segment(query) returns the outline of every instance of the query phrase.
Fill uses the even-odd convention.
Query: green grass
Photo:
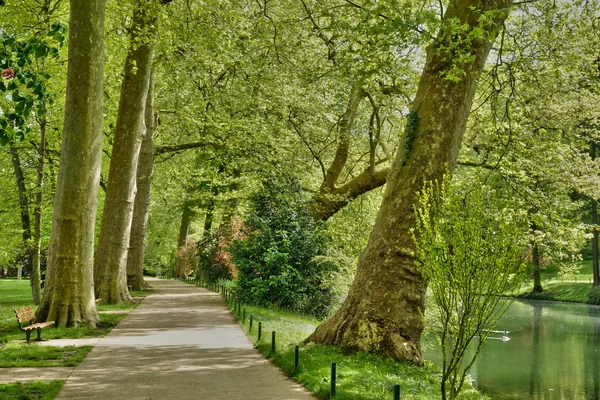
[[[520,298],[525,298],[541,300],[557,301],[576,302],[585,303],[589,292],[592,288],[592,284],[577,282],[569,282],[551,281],[542,283],[544,291],[538,294],[530,294],[531,288],[529,288],[519,295]]]
[[[548,273],[542,272],[542,285],[544,292],[536,294],[530,294],[533,286],[532,280],[523,286],[518,297],[523,298],[542,300],[555,301],[575,302],[584,303],[588,300],[588,294],[592,288],[593,272],[591,259],[587,259],[576,262],[575,268],[576,272],[572,274],[563,276],[559,276],[557,270]]]
[[[28,280],[16,281],[18,280],[0,280],[0,343],[6,343],[15,340],[25,340],[25,333],[19,330],[13,309],[24,306],[33,306]],[[100,320],[95,327],[84,325],[77,328],[63,328],[49,327],[42,330],[42,339],[67,339],[103,337],[107,335],[113,327],[117,325],[128,314],[110,313],[103,313],[99,315]],[[138,303],[126,303],[117,305],[99,304],[97,308],[100,311],[111,311],[131,309],[136,307]],[[144,297],[153,291],[132,292],[135,297]],[[26,366],[36,366],[30,358],[31,363]],[[42,351],[39,357],[45,357]],[[6,348],[0,352],[1,353],[5,352]]]
[[[328,398],[329,392],[330,367],[332,362],[336,362],[337,370],[337,400],[388,400],[392,398],[394,384],[401,384],[402,399],[440,399],[440,371],[429,363],[422,367],[417,367],[408,363],[403,363],[384,360],[376,356],[364,353],[359,353],[352,355],[344,355],[338,348],[324,345],[302,345],[302,341],[310,334],[319,323],[316,319],[287,312],[244,305],[246,309],[247,320],[242,325],[241,316],[236,317],[258,349],[273,360],[287,375],[292,376],[294,371],[294,345],[300,345],[299,373],[293,377],[322,399]],[[466,400],[483,399],[487,398],[468,386],[460,398]],[[271,331],[276,331],[276,353],[271,355]],[[257,340],[258,322],[262,322],[262,341]],[[249,315],[253,317],[253,331],[249,332]]]
[[[39,382],[15,383],[0,385],[0,400],[51,400],[55,398],[62,387],[65,381],[55,381],[43,382]]]
[[[36,344],[27,345],[18,343],[20,344],[8,344],[0,350],[0,368],[37,367],[73,367],[79,364],[85,357],[92,348],[91,346],[83,346],[79,347],[71,346],[62,347],[50,346],[40,346]]]

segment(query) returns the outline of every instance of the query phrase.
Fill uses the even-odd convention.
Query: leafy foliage
[[[336,263],[317,262],[315,257],[326,255],[328,239],[323,225],[314,222],[298,185],[294,181],[288,184],[267,180],[263,185],[263,189],[251,198],[251,211],[246,223],[248,230],[248,239],[236,241],[230,248],[238,271],[238,290],[243,301],[265,306],[272,305],[318,316],[326,315],[334,299],[333,291],[324,285],[330,278],[331,274],[337,267]]]
[[[55,23],[47,34],[49,39],[42,39],[36,36],[27,40],[19,39],[3,30],[0,30],[0,68],[2,72],[0,82],[0,93],[4,94],[3,98],[8,99],[8,104],[0,103],[1,112],[0,117],[0,145],[6,145],[10,139],[16,137],[22,139],[31,129],[27,122],[33,112],[40,119],[44,118],[46,111],[46,103],[53,104],[54,100],[52,94],[46,90],[46,81],[51,77],[46,71],[38,71],[36,67],[37,61],[44,58],[57,58],[59,54],[59,48],[63,46],[65,42],[66,27],[62,24]]]

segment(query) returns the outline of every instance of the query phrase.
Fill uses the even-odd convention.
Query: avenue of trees
[[[599,286],[597,217],[600,181],[600,2],[577,0],[566,2],[491,0],[410,1],[298,0],[262,1],[128,0],[122,1],[0,0],[0,243],[0,273],[30,278],[39,320],[53,319],[59,327],[97,323],[96,298],[111,304],[132,301],[128,290],[145,288],[143,274],[197,275],[210,280],[234,279],[244,299],[328,317],[307,340],[422,365],[421,339],[429,280],[435,275],[423,268],[423,243],[414,237],[420,193],[426,183],[451,178],[463,192],[492,193],[482,215],[503,228],[502,220],[517,215],[520,229],[508,229],[520,251],[502,258],[507,273],[524,261],[535,292],[543,292],[543,271],[554,269],[567,274],[584,251],[594,262],[594,286]],[[448,218],[431,208],[432,233],[439,217],[441,233]],[[475,221],[457,211],[462,221]]]

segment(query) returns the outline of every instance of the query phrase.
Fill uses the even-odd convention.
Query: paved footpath
[[[82,363],[75,368],[68,378],[57,399],[118,399],[139,400],[144,399],[169,400],[203,399],[218,400],[290,400],[315,399],[312,395],[298,384],[285,377],[279,369],[268,361],[256,350],[232,316],[220,296],[210,291],[177,281],[163,280],[151,280],[155,293],[149,296],[94,347]]]

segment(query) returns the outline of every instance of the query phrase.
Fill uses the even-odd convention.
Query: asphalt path
[[[284,376],[282,372],[255,349],[219,295],[199,287],[173,280],[151,280],[155,293],[150,295],[105,337],[99,341],[83,362],[73,369],[56,399],[87,399],[91,400],[120,399],[140,400],[144,399],[279,400],[298,400],[315,398],[300,385]]]

